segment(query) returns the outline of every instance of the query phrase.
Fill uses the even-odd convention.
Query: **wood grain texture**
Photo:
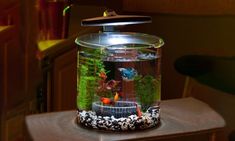
[[[154,140],[194,134],[208,134],[213,133],[222,129],[225,125],[223,118],[213,110],[206,104],[200,101],[193,98],[186,98],[182,99],[176,99],[172,100],[162,101],[161,106],[161,125],[157,128],[141,131],[143,132],[123,132],[119,133],[109,132],[103,132],[95,130],[91,130],[83,128],[75,124],[76,111],[70,111],[50,113],[36,115],[26,116],[26,125],[29,133],[33,141],[59,141],[66,140],[73,141],[77,140],[88,141],[95,141],[100,140],[104,141],[119,140]]]
[[[36,20],[35,13],[35,6],[34,8],[35,1],[27,0],[22,1],[12,0],[7,1],[5,0],[0,0],[0,44],[1,42],[0,49],[0,100],[0,140],[6,141],[10,141],[23,140],[24,136],[24,128],[23,124],[24,116],[29,113],[29,107],[30,107],[30,112],[36,112],[36,106],[30,106],[30,100],[35,101],[36,95],[36,88],[40,80],[39,75],[38,62],[35,57],[36,45],[36,31],[35,24]]]
[[[76,107],[76,99],[77,91],[76,86],[77,76],[77,48],[75,48],[63,54],[56,58],[55,58],[54,62],[53,73],[53,78],[52,85],[53,83],[52,101],[52,111],[59,111],[64,110],[75,109]]]
[[[0,82],[3,91],[2,92],[0,96],[0,99],[3,99],[3,102],[0,104],[3,111],[11,110],[12,109],[16,106],[23,101],[26,96],[26,91],[24,86],[25,82],[25,67],[24,69],[25,63],[24,56],[23,51],[24,53],[24,47],[20,45],[20,40],[19,36],[20,36],[19,30],[20,24],[19,14],[20,8],[19,4],[17,4],[12,6],[8,9],[5,9],[5,14],[7,15],[2,15],[0,16],[5,16],[10,21],[6,22],[2,22],[9,26],[4,26],[5,28],[1,31],[0,36],[0,43],[1,41],[0,50],[1,54],[0,59],[2,70],[1,74],[2,76]]]
[[[201,0],[150,0],[146,1],[140,0],[124,0],[123,3],[123,8],[125,11],[138,12],[146,12],[157,13],[176,14],[197,15],[234,15],[235,13],[235,1],[231,0],[205,0],[207,1]]]

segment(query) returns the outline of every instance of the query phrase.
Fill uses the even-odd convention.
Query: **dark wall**
[[[184,85],[185,77],[179,74],[174,68],[174,63],[177,58],[184,55],[189,54],[202,54],[206,55],[227,56],[231,56],[235,55],[235,16],[190,16],[176,15],[152,14],[144,14],[152,16],[153,20],[151,24],[132,26],[128,27],[128,30],[146,33],[156,35],[164,39],[165,44],[162,48],[163,52],[162,63],[162,98],[165,99],[181,97]]]

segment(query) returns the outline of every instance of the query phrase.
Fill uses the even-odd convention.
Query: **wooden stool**
[[[125,132],[110,132],[100,131],[92,129],[87,129],[79,126],[75,123],[76,111],[71,111],[48,113],[44,114],[32,115],[26,117],[26,124],[29,135],[31,140],[36,141],[90,141],[95,141],[128,140],[153,140],[166,139],[199,134],[209,135],[209,140],[214,141],[216,136],[214,135],[223,129],[225,125],[224,119],[206,104],[196,99],[189,97],[190,98],[185,98],[162,101],[160,105],[161,107],[161,124],[156,128],[141,131]]]

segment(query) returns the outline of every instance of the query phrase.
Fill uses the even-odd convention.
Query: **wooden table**
[[[153,140],[176,137],[179,136],[184,136],[196,134],[206,134],[210,135],[210,140],[215,140],[215,133],[221,131],[225,125],[224,119],[206,104],[200,101],[193,98],[183,98],[181,99],[167,100],[161,102],[161,123],[159,127],[151,129],[141,131],[127,132],[107,132],[90,129],[83,128],[79,126],[75,123],[76,111],[69,111],[49,113],[44,114],[32,115],[26,117],[26,124],[27,128],[30,138],[34,141],[97,141],[126,140]]]

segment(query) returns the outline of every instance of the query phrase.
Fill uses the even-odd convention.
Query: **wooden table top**
[[[30,136],[33,141],[97,141],[126,140],[143,140],[152,139],[167,138],[185,135],[205,133],[212,133],[221,130],[225,125],[224,119],[206,104],[196,99],[192,98],[184,98],[180,99],[177,99],[162,101],[160,105],[161,109],[161,123],[158,127],[150,129],[140,131],[124,132],[110,132],[84,128],[79,126],[75,123],[76,111],[69,111],[49,113],[42,114],[32,115],[26,117],[26,124],[28,132]]]

